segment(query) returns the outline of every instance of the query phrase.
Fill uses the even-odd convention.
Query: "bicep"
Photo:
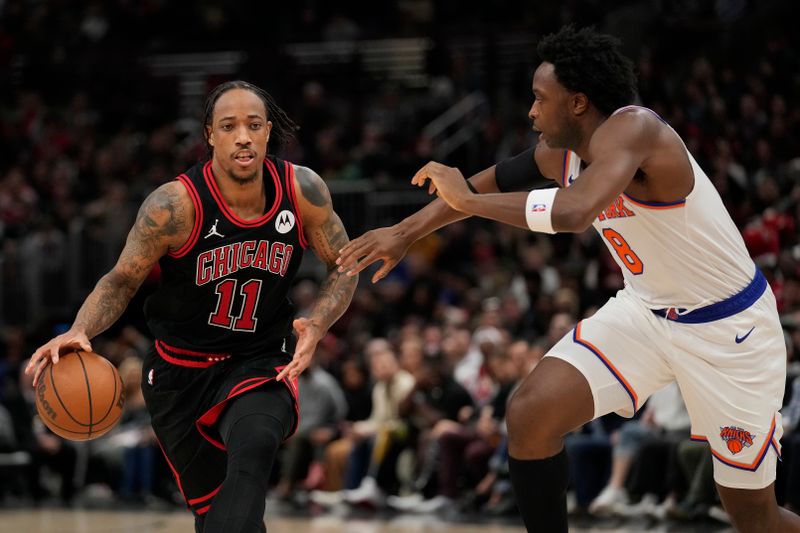
[[[187,237],[187,228],[191,229],[194,213],[190,200],[188,204],[182,196],[183,187],[175,182],[159,187],[145,199],[137,214],[136,219],[127,237],[126,243],[114,268],[115,274],[124,278],[133,283],[141,283],[151,270],[157,261],[172,248],[177,248]]]
[[[597,214],[604,209],[625,190],[632,180],[642,162],[641,152],[637,150],[633,146],[624,144],[617,144],[607,148],[582,172],[580,177],[568,188],[560,193],[566,196],[571,194],[585,202]]]
[[[330,193],[322,178],[308,168],[295,166],[295,174],[299,189],[298,202],[303,222],[305,237],[317,257],[331,269],[336,267],[336,260],[339,255],[339,250],[346,245],[349,241],[345,228],[340,218],[333,209]]]

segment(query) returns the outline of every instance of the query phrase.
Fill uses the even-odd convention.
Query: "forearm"
[[[454,209],[441,199],[437,198],[418,212],[413,214],[394,226],[395,230],[401,233],[402,238],[408,242],[412,243],[429,234],[453,222],[467,218],[469,215]],[[495,176],[495,165],[472,176],[469,181],[480,194],[494,193],[498,192]]]
[[[522,228],[528,229],[525,213],[528,192],[509,193],[470,195],[464,199],[463,204],[459,206],[460,211],[468,215],[479,216]]]
[[[338,320],[350,304],[358,282],[358,276],[348,276],[333,269],[328,270],[328,275],[321,286],[311,312],[308,318],[318,329],[320,336],[324,335],[333,323]]]
[[[83,331],[90,340],[94,337],[109,328],[122,314],[138,289],[138,285],[112,271],[100,279],[93,290],[86,299],[80,309],[73,324],[72,329]]]

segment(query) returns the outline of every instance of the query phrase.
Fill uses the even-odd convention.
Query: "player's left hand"
[[[318,328],[312,321],[306,318],[298,318],[293,321],[293,327],[296,332],[298,337],[295,352],[292,361],[280,372],[276,378],[277,382],[287,378],[291,381],[297,379],[302,372],[310,365],[317,345],[321,337],[319,333]]]
[[[472,193],[467,186],[465,178],[459,169],[453,167],[449,167],[437,162],[431,161],[419,170],[412,179],[411,183],[420,187],[425,186],[426,180],[429,180],[428,189],[429,194],[435,193],[447,203],[452,208],[460,211],[464,202]]]

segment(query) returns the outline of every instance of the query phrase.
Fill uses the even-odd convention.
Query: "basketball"
[[[63,354],[57,364],[49,364],[41,375],[36,388],[35,400],[39,415],[46,426],[56,434],[66,439],[77,441],[91,440],[105,434],[115,426],[120,419],[124,403],[124,392],[122,380],[116,368],[104,357],[95,353],[80,350]]]
[[[741,452],[743,448],[743,444],[738,440],[734,439],[729,439],[727,442],[727,446],[730,451],[734,454]]]

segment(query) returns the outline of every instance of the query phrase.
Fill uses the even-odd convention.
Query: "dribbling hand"
[[[86,351],[92,351],[91,343],[85,333],[69,330],[46,343],[35,351],[25,369],[25,374],[29,374],[34,371],[33,385],[35,388],[38,383],[39,377],[47,365],[51,362],[54,364],[58,363],[60,354],[71,350],[78,349]]]

